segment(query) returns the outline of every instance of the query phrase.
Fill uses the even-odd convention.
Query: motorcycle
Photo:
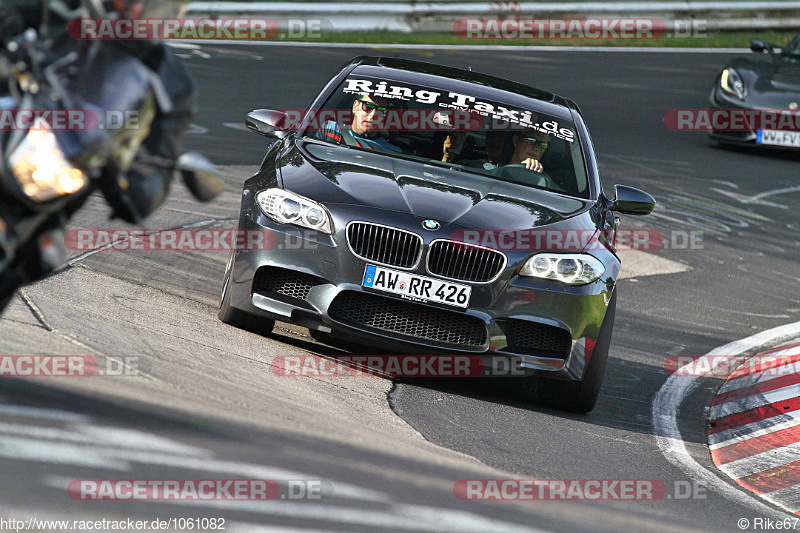
[[[155,70],[125,46],[115,42],[99,41],[76,44],[74,51],[53,50],[52,43],[41,39],[37,30],[30,28],[7,42],[0,54],[0,80],[8,80],[7,94],[0,94],[0,114],[10,118],[13,127],[0,127],[0,314],[20,287],[45,276],[66,262],[65,225],[94,190],[100,190],[116,216],[137,225],[164,200],[173,174],[178,173],[193,196],[203,203],[212,200],[222,189],[222,182],[213,164],[198,152],[188,152],[172,158],[158,153],[158,147],[177,145],[172,132],[184,130],[190,113],[173,113],[188,90],[174,74],[176,58],[167,56]]]

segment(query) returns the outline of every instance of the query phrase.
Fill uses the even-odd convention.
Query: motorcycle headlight
[[[30,200],[37,202],[43,202],[80,191],[88,182],[87,176],[79,169],[70,164],[59,146],[55,134],[50,130],[41,128],[29,129],[25,138],[12,152],[9,157],[9,161],[12,172],[23,192]]]
[[[603,275],[605,271],[603,264],[596,258],[587,254],[555,254],[544,253],[534,255],[527,260],[520,271],[521,276],[555,280],[570,285],[581,285],[591,283]]]
[[[720,87],[726,92],[740,99],[744,100],[746,96],[746,90],[742,79],[738,72],[731,68],[727,68],[722,71],[720,78]]]
[[[332,226],[329,215],[323,206],[311,200],[284,189],[271,188],[260,192],[256,195],[256,199],[262,212],[274,221],[284,224],[293,224],[329,234],[332,234]]]

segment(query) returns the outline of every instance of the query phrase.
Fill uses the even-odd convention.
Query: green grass
[[[630,39],[587,40],[573,39],[566,40],[551,39],[520,40],[504,39],[463,39],[451,33],[440,32],[436,33],[431,32],[403,33],[384,31],[361,32],[323,33],[320,38],[278,39],[284,41],[336,43],[443,45],[483,45],[538,46],[552,45],[561,46],[607,46],[630,47],[698,47],[749,48],[751,39],[761,39],[777,45],[785,45],[797,32],[772,31],[752,32],[730,32],[710,34],[703,38]]]

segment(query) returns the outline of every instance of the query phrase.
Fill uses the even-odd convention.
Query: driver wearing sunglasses
[[[383,136],[383,120],[388,111],[388,99],[374,96],[361,95],[354,100],[352,108],[353,120],[349,126],[341,125],[334,121],[327,121],[316,136],[323,140],[336,142],[367,149],[375,149],[382,151],[402,152],[402,149],[387,141]]]
[[[512,135],[512,141],[514,148],[513,154],[508,164],[524,164],[527,169],[539,172],[544,172],[543,165],[539,161],[548,147],[550,136],[546,133],[530,129],[527,129]]]

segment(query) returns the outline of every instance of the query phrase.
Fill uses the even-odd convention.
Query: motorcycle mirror
[[[224,189],[224,184],[220,177],[216,168],[209,159],[197,152],[192,152],[183,153],[178,159],[176,168],[180,173],[184,183],[194,197],[202,202],[207,202],[215,198]]]

